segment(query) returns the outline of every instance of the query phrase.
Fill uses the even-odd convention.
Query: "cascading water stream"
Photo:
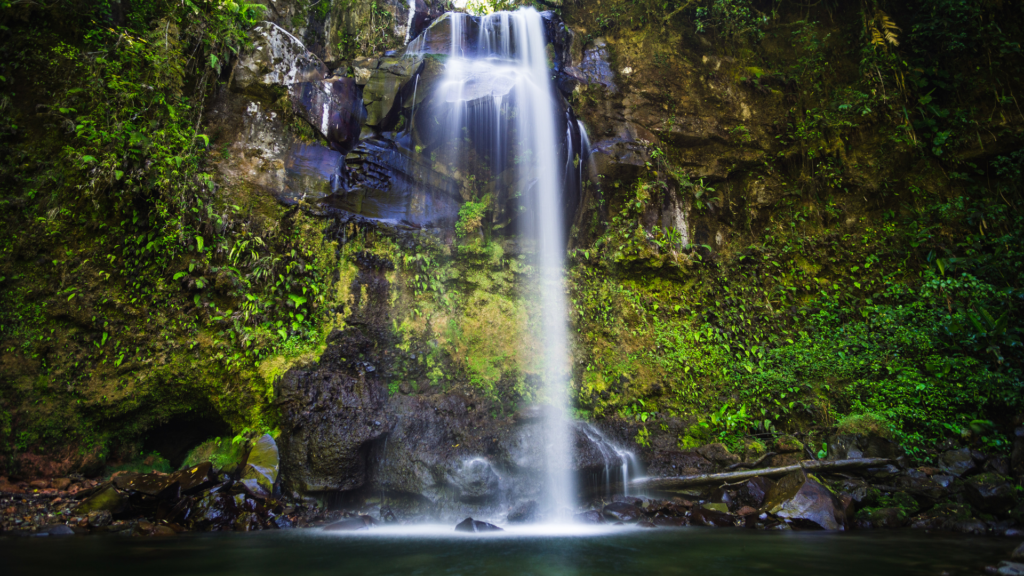
[[[437,94],[447,103],[444,123],[444,150],[458,175],[472,172],[471,160],[489,162],[490,175],[498,175],[514,165],[517,191],[525,208],[518,224],[523,238],[534,247],[534,265],[538,275],[542,348],[544,352],[543,393],[551,409],[546,412],[544,443],[545,470],[544,505],[555,512],[573,507],[576,490],[570,468],[569,424],[565,412],[569,378],[567,356],[567,319],[563,282],[565,241],[562,205],[567,176],[574,175],[571,129],[567,126],[565,137],[556,131],[556,111],[541,14],[532,9],[523,9],[513,13],[500,12],[479,18],[477,38],[469,38],[470,16],[458,13],[447,14],[450,37],[449,55]],[[426,43],[429,30],[409,46],[413,53]],[[564,166],[559,159],[564,152],[568,159]],[[507,160],[510,151],[516,156],[514,161]]]
[[[534,308],[535,348],[542,354],[541,397],[548,406],[543,412],[543,430],[537,446],[544,470],[540,503],[550,518],[566,520],[566,511],[576,507],[578,491],[572,448],[573,426],[567,412],[570,367],[568,357],[568,320],[563,273],[567,222],[585,176],[584,164],[590,165],[590,145],[584,129],[556,90],[551,76],[543,16],[529,8],[479,17],[449,12],[409,44],[406,55],[445,53],[444,72],[432,85],[430,97],[413,110],[418,139],[432,164],[443,167],[478,202],[490,202],[497,215],[505,207],[515,213],[508,217],[518,231],[523,252],[531,254],[536,281],[534,290],[526,296]],[[631,455],[599,438],[607,467],[612,462],[626,467],[616,475],[615,484],[628,480],[636,467]],[[411,90],[415,107],[418,75]],[[490,191],[485,196],[476,186]]]

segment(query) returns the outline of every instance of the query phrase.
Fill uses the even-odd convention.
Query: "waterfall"
[[[531,7],[513,12],[499,12],[476,19],[457,12],[445,15],[450,39],[445,70],[435,93],[436,107],[430,112],[434,129],[443,132],[436,140],[445,144],[434,149],[457,178],[464,179],[485,164],[489,178],[501,175],[511,168],[515,188],[509,194],[520,199],[522,212],[516,222],[525,245],[534,247],[533,265],[537,273],[541,331],[538,335],[544,351],[543,396],[552,409],[545,410],[543,505],[557,514],[575,506],[576,488],[571,468],[570,424],[566,413],[569,379],[567,313],[563,280],[566,220],[562,210],[566,188],[579,186],[574,165],[573,134],[576,124],[568,111],[564,115],[556,110],[555,92],[550,73],[542,16]],[[409,45],[408,54],[435,49],[428,39],[429,29]]]

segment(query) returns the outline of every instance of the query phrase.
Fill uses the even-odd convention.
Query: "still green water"
[[[0,538],[0,573],[10,576],[42,574],[165,575],[377,575],[381,574],[510,575],[613,575],[630,574],[745,575],[760,574],[899,575],[980,574],[984,566],[1007,558],[1016,540],[931,535],[907,531],[836,533],[810,532],[756,532],[737,529],[694,528],[643,530],[639,529],[555,531],[535,530],[487,535],[453,533],[450,527],[392,530],[383,529],[368,533],[329,533],[313,529],[254,533],[186,534],[164,539],[115,537]]]

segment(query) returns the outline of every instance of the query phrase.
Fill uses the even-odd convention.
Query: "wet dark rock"
[[[605,506],[602,511],[605,518],[611,521],[620,521],[626,523],[638,522],[643,516],[643,512],[636,506],[630,503],[622,502],[614,502]]]
[[[474,520],[470,517],[461,522],[455,527],[455,531],[464,532],[485,532],[504,531],[499,527],[486,522]]]
[[[237,531],[254,531],[263,529],[259,516],[253,512],[244,512],[239,514],[234,523],[234,529]]]
[[[1011,557],[1015,559],[1024,559],[1024,543],[1021,543],[1015,548],[1011,554]]]
[[[657,517],[652,520],[652,522],[655,526],[664,527],[680,527],[689,525],[689,520],[685,517]]]
[[[130,482],[142,474],[137,473],[121,473],[113,475],[110,482],[119,490],[124,491],[128,490]],[[78,496],[83,496],[89,493],[87,491],[83,491]]]
[[[271,525],[275,528],[280,529],[290,529],[294,528],[294,525],[290,518],[286,516],[276,516],[270,520]]]
[[[471,458],[453,470],[452,479],[452,484],[459,489],[459,500],[468,503],[477,503],[495,499],[500,496],[500,478],[488,461],[481,458]]]
[[[612,502],[623,502],[637,507],[642,508],[644,504],[644,500],[638,497],[619,494],[617,494],[612,497]]]
[[[873,467],[864,469],[859,472],[861,476],[877,481],[888,481],[900,476],[901,470],[896,464],[887,464],[883,466]]]
[[[87,522],[89,527],[94,528],[102,528],[108,526],[112,521],[112,515],[110,511],[106,510],[95,510],[87,513]]]
[[[998,474],[989,472],[968,478],[965,482],[965,493],[972,504],[980,510],[987,513],[1003,517],[1007,516],[1017,502],[1016,492],[1013,486]]]
[[[367,476],[367,453],[370,443],[384,435],[391,426],[383,408],[387,400],[387,388],[378,372],[368,374],[357,364],[346,359],[373,353],[382,334],[370,327],[354,327],[333,334],[328,338],[332,344],[322,355],[318,364],[306,370],[292,369],[277,384],[278,403],[281,408],[281,435],[278,440],[280,445],[281,465],[288,489],[306,492],[350,490],[363,486]],[[388,314],[382,309],[387,305],[388,287],[386,279],[375,276],[362,309],[372,316],[374,311],[380,311],[379,320],[386,320]]]
[[[74,530],[66,525],[60,524],[46,529],[46,532],[51,536],[71,536],[75,534]]]
[[[696,452],[708,460],[713,462],[719,466],[724,467],[740,462],[740,457],[730,452],[724,444],[718,442],[699,447]]]
[[[459,185],[453,178],[435,170],[429,160],[401,147],[389,140],[381,138],[365,138],[344,158],[348,173],[348,185],[344,192],[334,194],[324,199],[324,205],[372,219],[407,223],[420,227],[440,227],[454,224],[460,204]]]
[[[112,485],[108,484],[88,498],[81,502],[75,510],[75,514],[83,515],[93,511],[102,510],[106,510],[113,514],[118,514],[124,512],[128,505],[128,499]]]
[[[896,486],[904,490],[920,501],[927,502],[932,505],[948,497],[949,491],[944,485],[932,478],[925,476],[917,476],[905,475],[897,479]]]
[[[654,523],[648,520],[644,520],[639,522],[635,525],[639,528],[648,528],[648,529],[657,527]]]
[[[358,140],[364,115],[364,111],[355,80],[347,77],[333,77],[311,82],[303,82],[292,85],[290,93],[295,112],[306,120],[329,144],[332,149],[344,154],[352,150]]]
[[[240,487],[246,494],[257,500],[265,500],[269,498],[271,494],[268,490],[255,479],[251,478],[243,479],[236,483],[236,487]]]
[[[903,526],[907,520],[907,514],[903,509],[894,507],[886,508],[874,508],[862,510],[857,513],[855,521],[855,526],[859,528],[897,528]]]
[[[957,503],[945,503],[912,517],[908,524],[912,528],[931,530],[944,530],[949,531],[954,530],[956,525],[973,520],[969,506]]]
[[[740,506],[748,506],[756,509],[761,507],[764,503],[775,482],[769,478],[758,476],[745,481],[741,486],[736,489],[736,503]]]
[[[189,520],[193,528],[199,530],[222,530],[230,528],[234,523],[238,513],[234,498],[229,494],[220,492],[205,494],[198,499],[193,507]]]
[[[591,510],[573,515],[573,522],[583,524],[600,524],[604,523],[604,518],[601,512],[594,510]]]
[[[692,525],[715,527],[729,527],[734,526],[735,517],[728,513],[707,508],[694,508],[689,513],[689,520]]]
[[[828,439],[827,444],[828,460],[838,460],[860,458],[888,458],[895,459],[903,453],[896,444],[890,440],[883,437],[855,434],[837,435]]]
[[[177,498],[180,493],[180,486],[173,476],[158,474],[143,474],[131,478],[126,484],[125,490],[132,492],[163,499],[168,499]]]
[[[1024,564],[1007,561],[1002,561],[995,572],[1000,576],[1024,576]]]
[[[539,518],[539,505],[536,501],[530,500],[518,504],[511,510],[507,516],[508,523],[527,523],[536,522]]]
[[[374,68],[370,70],[362,91],[363,101],[366,111],[365,124],[379,131],[385,132],[394,129],[399,119],[399,115],[408,101],[411,106],[414,91],[418,92],[418,82],[413,78],[424,70],[424,59],[420,56],[403,56],[401,57],[384,57],[376,60]]]
[[[193,494],[213,485],[217,482],[217,477],[212,465],[210,462],[204,462],[193,466],[189,467],[176,472],[170,475],[170,479],[178,484],[182,494]]]
[[[809,527],[830,530],[844,530],[845,519],[840,502],[828,489],[801,471],[785,476],[771,489],[766,500],[765,509],[772,514],[793,523],[799,527]]]
[[[963,476],[971,472],[975,469],[975,464],[974,459],[969,448],[964,448],[957,450],[951,450],[944,453],[938,458],[938,467],[952,476]]]

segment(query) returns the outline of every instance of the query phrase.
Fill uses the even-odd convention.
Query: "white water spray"
[[[566,414],[569,379],[567,318],[563,278],[565,244],[563,198],[569,174],[575,182],[571,130],[567,116],[565,134],[556,129],[556,109],[548,62],[542,17],[534,9],[522,9],[514,13],[500,12],[481,17],[476,39],[467,37],[472,25],[467,14],[448,13],[450,38],[449,58],[436,95],[446,104],[445,118],[437,123],[444,134],[444,150],[457,174],[473,170],[465,164],[470,151],[466,147],[475,143],[475,158],[488,158],[493,176],[513,167],[518,188],[514,193],[520,195],[525,208],[518,224],[523,238],[535,248],[534,266],[538,273],[541,322],[540,340],[544,351],[543,394],[551,409],[545,411],[544,453],[546,476],[543,489],[545,507],[557,514],[575,505],[576,488],[571,468],[570,424]],[[410,53],[422,48],[429,32],[410,44]],[[516,161],[505,160],[511,150]],[[561,153],[567,154],[566,163],[560,160]]]

